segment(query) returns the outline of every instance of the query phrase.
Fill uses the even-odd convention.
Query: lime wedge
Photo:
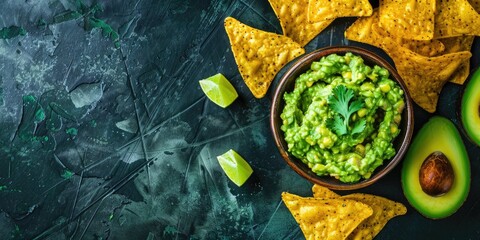
[[[231,149],[223,154],[217,157],[220,165],[229,179],[233,182],[239,187],[243,185],[253,172],[252,168],[250,166],[238,153]]]
[[[203,80],[200,80],[199,83],[203,91],[210,100],[218,105],[223,108],[229,106],[238,96],[237,92],[230,82],[220,73]]]

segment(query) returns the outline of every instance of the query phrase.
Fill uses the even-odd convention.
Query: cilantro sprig
[[[352,101],[354,93],[351,89],[347,89],[344,85],[338,85],[332,90],[332,94],[328,97],[328,101],[329,105],[337,114],[335,114],[333,119],[329,119],[327,122],[327,126],[332,129],[339,136],[348,134],[353,135],[361,132],[365,129],[366,123],[365,118],[358,121],[355,121],[353,126],[350,130],[350,123],[349,123],[351,115],[359,110],[364,107],[364,103],[360,100],[356,100]]]

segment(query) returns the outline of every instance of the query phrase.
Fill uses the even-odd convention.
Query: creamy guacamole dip
[[[362,179],[368,179],[376,168],[395,155],[393,141],[400,131],[399,126],[405,104],[402,90],[395,81],[389,79],[389,72],[382,67],[365,65],[362,58],[347,52],[344,56],[333,54],[322,58],[318,61],[312,63],[310,69],[296,79],[294,90],[284,94],[285,106],[281,114],[282,124],[281,128],[288,146],[288,152],[306,164],[317,174],[322,176],[327,175],[334,177],[343,182],[356,182]]]

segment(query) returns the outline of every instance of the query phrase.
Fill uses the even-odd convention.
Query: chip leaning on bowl
[[[283,122],[281,129],[284,133],[289,152],[306,164],[319,176],[328,175],[347,183],[356,182],[363,178],[368,179],[376,168],[395,155],[393,141],[400,131],[398,127],[401,121],[401,115],[405,105],[402,89],[393,80],[389,79],[389,72],[385,69],[378,66],[366,66],[362,58],[347,52],[344,56],[333,54],[323,57],[318,61],[312,63],[310,69],[296,78],[294,91],[284,94],[285,106],[280,116]]]

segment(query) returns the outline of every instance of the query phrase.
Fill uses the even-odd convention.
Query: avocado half
[[[461,106],[461,116],[462,124],[467,136],[469,137],[471,141],[480,146],[480,68],[478,68],[471,77],[465,85],[462,97]]]
[[[401,174],[403,191],[409,203],[419,212],[427,218],[436,219],[444,218],[456,212],[467,198],[470,187],[470,164],[467,152],[460,135],[454,124],[449,120],[443,117],[435,116],[430,119],[420,130],[415,137],[406,155],[404,160]],[[453,169],[453,183],[449,191],[440,196],[431,196],[424,192],[420,184],[419,174],[423,161],[435,151],[441,151],[448,159]]]

